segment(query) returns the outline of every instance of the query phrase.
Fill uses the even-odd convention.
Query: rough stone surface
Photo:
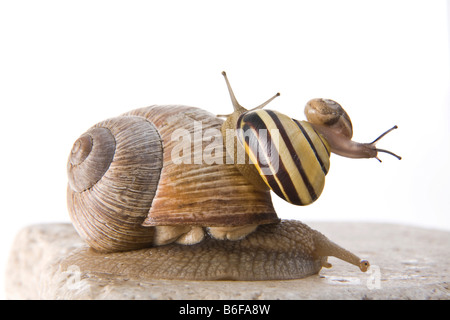
[[[62,271],[61,263],[71,252],[85,245],[80,239],[70,224],[56,224],[34,225],[24,229],[19,233],[12,248],[7,268],[6,283],[6,294],[8,299],[450,299],[449,259],[450,233],[446,232],[399,225],[361,223],[316,223],[307,223],[313,228],[325,234],[328,238],[371,262],[372,267],[367,273],[363,273],[353,266],[333,258],[328,259],[334,266],[330,269],[322,269],[319,274],[298,280],[272,281],[206,281],[152,280],[134,279],[112,274],[95,274],[88,272],[82,272],[75,266]]]

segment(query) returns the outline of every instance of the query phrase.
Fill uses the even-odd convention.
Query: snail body
[[[330,165],[330,152],[353,157],[376,157],[378,151],[390,152],[375,148],[375,144],[384,134],[370,144],[359,144],[351,141],[351,120],[342,108],[324,109],[327,120],[318,123],[314,120],[320,112],[315,105],[332,104],[331,100],[316,99],[309,102],[305,110],[309,121],[299,121],[275,111],[261,109],[278,95],[254,109],[248,110],[239,105],[224,74],[235,111],[224,120],[202,109],[180,105],[160,106],[156,105],[138,109],[98,123],[77,139],[72,148],[67,165],[69,182],[67,192],[69,214],[76,230],[89,246],[99,253],[111,253],[132,258],[134,250],[145,250],[161,261],[177,252],[177,257],[170,258],[171,270],[192,269],[205,270],[185,279],[216,279],[221,277],[200,264],[207,256],[223,255],[225,251],[245,263],[237,274],[223,276],[242,280],[283,279],[300,278],[330,266],[325,257],[334,255],[366,271],[369,264],[329,240],[321,234],[296,221],[280,221],[273,207],[270,190],[285,200],[297,205],[306,205],[315,201],[321,194]],[[279,273],[276,269],[258,276],[252,275],[247,264],[256,264],[257,258],[248,251],[261,252],[275,260],[280,254],[287,259],[284,263],[298,265],[292,273]],[[155,276],[168,279],[177,278],[167,267],[164,271],[152,272]],[[338,120],[328,118],[334,109],[339,113]],[[209,259],[213,265],[221,266],[221,259]],[[261,128],[269,133],[265,140],[260,137]],[[244,155],[244,162],[239,161],[239,155]],[[248,137],[257,144],[248,143]],[[186,267],[187,259],[193,264]],[[276,242],[283,243],[283,250]],[[286,255],[290,251],[298,254]],[[201,258],[202,252],[209,254]],[[277,134],[278,143],[274,143]],[[286,233],[293,233],[286,238]]]
[[[99,275],[115,275],[124,276],[129,279],[210,280],[235,280],[246,281],[298,279],[316,274],[324,267],[331,267],[327,260],[329,255],[334,255],[343,260],[359,267],[361,271],[367,271],[369,263],[337,245],[329,240],[322,234],[310,228],[301,222],[292,220],[281,220],[280,223],[262,225],[254,232],[239,241],[224,241],[215,239],[207,235],[203,241],[194,245],[180,245],[175,243],[132,251],[109,253],[107,260],[104,253],[81,247],[64,259],[62,263],[62,269],[75,265],[83,272],[94,272]]]

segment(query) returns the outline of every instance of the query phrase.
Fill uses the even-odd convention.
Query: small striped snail
[[[225,121],[201,109],[179,105],[161,106],[156,105],[130,111],[120,116],[103,121],[95,125],[77,139],[72,148],[67,164],[68,178],[67,198],[69,214],[77,232],[92,249],[72,257],[80,267],[87,261],[96,261],[96,266],[105,265],[104,254],[131,273],[135,272],[155,278],[205,280],[225,279],[246,280],[293,279],[318,273],[322,267],[330,267],[326,257],[333,256],[357,266],[363,271],[367,270],[369,263],[334,243],[318,232],[298,221],[279,219],[272,204],[270,189],[293,203],[291,191],[279,184],[283,177],[280,172],[273,171],[274,162],[267,161],[272,172],[266,172],[261,164],[235,163],[229,158],[237,157],[240,149],[237,144],[232,145],[242,133],[233,134],[229,140],[230,129],[251,127],[258,129],[260,124],[266,127],[273,115],[284,120],[289,118],[274,111],[260,111],[271,99],[254,110],[247,111],[237,103],[228,81],[224,74],[235,110]],[[320,165],[301,162],[316,193],[313,197],[310,190],[298,192],[301,204],[314,201],[320,194],[329,165],[329,153],[335,147],[317,125],[289,119],[295,127],[305,127],[312,142],[304,135],[300,144],[311,149],[311,142],[320,146],[301,157],[315,160]],[[280,148],[280,169],[293,169],[302,174],[298,165],[285,163],[287,155]],[[243,143],[250,155],[254,152],[253,145]],[[310,178],[309,170],[319,171],[318,178]],[[261,148],[270,155],[274,148]],[[289,174],[287,178],[293,183],[294,175]],[[292,151],[291,146],[284,145],[285,150]],[[117,271],[119,265],[108,266]],[[298,141],[290,136],[294,145]],[[315,105],[315,99],[307,105]],[[285,138],[283,131],[279,136]]]
[[[339,155],[352,158],[375,158],[382,162],[377,156],[378,152],[384,152],[401,159],[398,155],[386,150],[376,148],[376,143],[389,132],[397,128],[397,125],[385,132],[371,143],[359,143],[351,140],[353,132],[351,120],[346,112],[337,102],[327,99],[313,99],[306,104],[305,114],[309,122],[295,120],[279,112],[271,110],[261,110],[279,94],[278,93],[263,104],[251,110],[245,109],[237,102],[225,72],[223,72],[235,112],[230,115],[222,116],[227,118],[222,129],[224,137],[227,137],[227,152],[234,158],[238,168],[244,176],[258,188],[264,189],[268,187],[274,191],[279,197],[295,205],[308,205],[318,199],[324,187],[326,175],[330,166],[330,151]],[[238,159],[237,145],[244,146],[248,158],[243,161]],[[236,136],[239,144],[232,140],[234,130],[237,130]]]

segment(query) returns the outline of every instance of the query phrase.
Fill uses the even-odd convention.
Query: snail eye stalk
[[[372,142],[369,144],[372,145],[375,147],[375,145],[379,140],[392,131],[398,128],[398,126],[396,125],[391,128],[383,133]],[[390,151],[383,149],[375,148],[377,152],[381,152],[389,154],[395,157],[399,160],[401,160],[401,157]],[[383,162],[376,156],[375,158],[380,162]]]

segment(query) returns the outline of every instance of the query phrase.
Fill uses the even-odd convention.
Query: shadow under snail
[[[313,99],[306,104],[305,113],[308,121],[298,121],[276,111],[262,109],[279,94],[254,109],[247,110],[237,102],[225,73],[223,72],[234,109],[224,120],[202,109],[178,105],[161,106],[157,105],[134,110],[96,124],[75,141],[68,162],[68,208],[73,225],[79,234],[92,249],[84,251],[80,259],[98,260],[97,266],[112,270],[120,267],[110,266],[101,258],[105,253],[120,260],[127,271],[164,279],[214,280],[219,279],[248,280],[293,279],[318,273],[322,267],[332,267],[327,261],[327,256],[334,256],[359,267],[363,271],[367,270],[369,263],[334,243],[318,232],[298,221],[279,219],[272,204],[270,190],[293,205],[309,205],[320,196],[330,164],[330,152],[353,158],[377,158],[378,152],[394,153],[375,147],[378,140],[397,126],[389,130],[371,143],[359,143],[352,141],[352,124],[348,115],[337,102],[325,99]]]

